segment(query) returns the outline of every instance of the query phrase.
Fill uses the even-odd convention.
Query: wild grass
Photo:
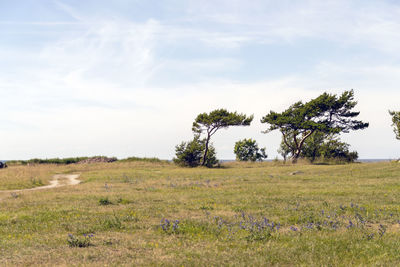
[[[36,169],[44,183],[46,175],[58,172],[80,172],[83,184],[41,191],[20,192],[16,198],[8,193],[0,196],[0,265],[81,265],[90,266],[109,265],[113,266],[156,265],[176,266],[187,265],[224,265],[247,266],[261,265],[308,266],[373,266],[377,265],[395,266],[400,264],[400,163],[379,163],[336,165],[283,164],[278,162],[260,163],[228,163],[217,169],[198,168],[192,169],[180,168],[165,162],[134,161],[105,164],[71,165],[67,168],[51,165]],[[0,177],[18,173],[21,180],[28,185],[32,170],[30,166],[0,170]],[[4,189],[15,185],[11,180],[3,178],[0,184]],[[75,237],[76,245],[69,245],[69,235]],[[112,204],[103,205],[100,200],[106,200]],[[85,246],[88,235],[91,245]]]
[[[0,170],[0,190],[7,190],[20,189],[31,188],[47,184],[51,180],[53,175],[59,169],[54,166],[48,165],[43,165],[39,166],[9,166],[8,168]]]

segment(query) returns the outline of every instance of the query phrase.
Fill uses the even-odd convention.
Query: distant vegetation
[[[354,119],[361,113],[353,110],[358,103],[354,100],[354,90],[348,90],[339,95],[324,93],[306,103],[299,101],[290,106],[284,111],[280,113],[271,111],[261,119],[261,123],[266,123],[267,129],[262,133],[268,133],[278,129],[282,135],[282,142],[278,152],[283,156],[285,161],[289,156],[293,164],[301,157],[312,162],[319,161],[334,163],[353,162],[358,158],[358,152],[349,150],[350,145],[339,140],[339,134],[367,128],[369,123]],[[209,147],[211,138],[219,129],[231,126],[249,126],[255,116],[248,116],[234,112],[229,112],[224,109],[218,109],[207,113],[198,114],[191,128],[195,135],[194,139],[189,142],[184,142],[175,147],[176,153],[175,163],[182,166],[195,167],[200,165],[210,167],[215,166],[209,163],[207,154],[211,151],[215,159],[215,150]],[[236,142],[234,150],[238,161],[261,161],[267,157],[265,148],[259,149],[256,141],[250,138]],[[400,113],[389,111],[392,117],[397,139],[399,137]],[[203,133],[206,138],[200,139]]]
[[[162,162],[162,160],[155,158],[156,157],[152,158],[129,157],[125,159],[118,160],[117,158],[110,158],[103,156],[96,156],[92,157],[80,157],[62,158],[42,159],[36,158],[28,160],[15,160],[7,161],[7,165],[24,165],[45,164],[49,164],[64,165],[80,163],[87,163],[108,162],[118,161],[123,162],[139,161],[152,162]]]
[[[166,160],[162,160],[160,159],[155,157],[149,158],[143,157],[145,158],[139,157],[130,157],[123,159],[117,161],[121,162],[132,162],[136,161],[151,162],[163,162]]]
[[[396,139],[400,140],[400,111],[389,111],[390,116],[391,114],[392,120],[392,124],[394,132],[396,136]]]
[[[236,156],[236,159],[240,161],[262,161],[262,160],[267,158],[266,149],[267,148],[259,148],[257,143],[255,140],[251,139],[242,139],[244,140],[240,140],[235,143],[234,152]]]
[[[72,157],[70,158],[64,158],[40,159],[36,158],[28,160],[17,160],[7,161],[8,166],[9,165],[21,165],[40,164],[53,164],[64,165],[76,163],[80,162],[80,161],[88,159],[90,157]]]

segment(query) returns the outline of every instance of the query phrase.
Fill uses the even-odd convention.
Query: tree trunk
[[[293,164],[297,163],[297,161],[300,155],[301,151],[302,150],[296,150],[294,154],[292,155],[291,159]]]
[[[294,136],[294,142],[296,145],[296,149],[291,159],[292,159],[292,163],[297,163],[297,161],[300,156],[302,147],[305,141],[314,131],[315,130],[312,130],[304,136],[303,137],[299,143],[297,141],[296,136]]]
[[[205,149],[202,161],[202,164],[200,165],[205,166],[208,152],[209,141],[211,136],[209,135],[211,134],[208,134],[205,145]]]

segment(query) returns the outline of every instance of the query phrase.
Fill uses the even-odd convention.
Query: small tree
[[[176,152],[176,156],[177,157],[172,160],[177,164],[183,166],[191,167],[195,167],[199,165],[202,157],[203,148],[203,144],[200,141],[198,136],[191,141],[187,142],[183,142],[175,147]]]
[[[173,160],[177,165],[188,167],[196,167],[200,165],[202,157],[204,153],[205,145],[205,139],[201,140],[197,134],[192,141],[187,142],[183,142],[176,146],[176,156]],[[214,147],[210,145],[206,160],[204,166],[211,167],[218,163]]]
[[[396,139],[400,140],[400,111],[389,111],[389,113],[392,117],[392,124],[394,132],[396,136]]]
[[[205,166],[207,163],[206,159],[209,152],[209,143],[211,138],[219,129],[223,128],[227,128],[230,126],[248,126],[253,119],[253,115],[248,117],[243,114],[239,114],[236,112],[229,112],[224,109],[218,109],[208,113],[202,113],[197,116],[193,124],[192,131],[200,136],[204,131],[206,135],[205,140],[205,147],[202,161],[201,165]]]
[[[261,148],[260,150],[255,140],[251,139],[244,139],[235,143],[234,152],[236,155],[236,159],[240,161],[262,161],[262,160],[267,158],[266,151],[265,153],[266,148]]]
[[[335,134],[343,132],[346,133],[352,130],[357,130],[366,128],[370,125],[361,121],[352,119],[360,114],[351,110],[358,104],[354,99],[354,93],[352,89],[351,91],[346,91],[339,96],[324,93],[318,97],[306,103],[297,102],[281,113],[272,111],[262,118],[261,122],[269,124],[269,128],[264,132],[269,132],[277,129],[281,131],[284,143],[292,150],[292,162],[295,163],[299,157],[302,151],[304,143],[315,131],[319,131],[325,134]]]

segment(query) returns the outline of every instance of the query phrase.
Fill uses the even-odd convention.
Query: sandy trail
[[[51,180],[49,185],[32,188],[27,189],[7,190],[0,190],[0,193],[10,193],[14,192],[33,191],[47,189],[55,188],[70,185],[76,185],[80,183],[81,181],[77,179],[79,178],[80,174],[58,174],[53,176],[53,180]]]

